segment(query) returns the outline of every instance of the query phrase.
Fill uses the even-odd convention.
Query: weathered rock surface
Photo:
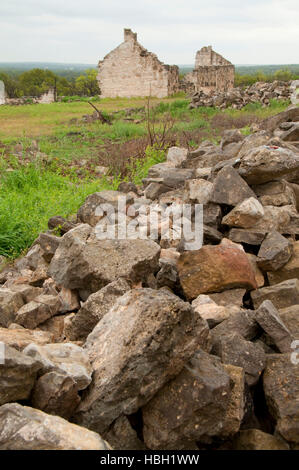
[[[190,361],[173,381],[167,383],[143,409],[144,437],[146,445],[152,449],[179,449],[193,441],[209,441],[209,437],[219,435],[223,428],[231,392],[229,376],[217,358],[203,352],[198,352]]]
[[[0,326],[4,327],[8,327],[11,323],[15,322],[16,314],[17,312],[24,304],[23,298],[21,294],[13,291],[7,288],[1,287],[0,290]]]
[[[206,204],[209,202],[211,194],[213,189],[213,185],[211,182],[204,180],[206,179],[197,178],[199,179],[189,180],[186,183],[186,188],[188,191],[189,195],[189,199],[198,203],[199,204]]]
[[[253,186],[253,189],[258,198],[260,202],[263,206],[277,206],[292,205],[296,205],[296,200],[293,188],[292,189],[291,185],[284,180],[277,181],[269,182],[264,184],[260,184]]]
[[[85,340],[89,334],[97,324],[110,309],[114,304],[118,298],[122,296],[126,292],[132,288],[129,283],[123,279],[120,279],[109,284],[95,293],[90,295],[88,299],[74,317],[68,330],[68,333],[71,340]]]
[[[287,327],[284,324],[278,312],[270,300],[265,300],[258,308],[255,313],[255,317],[257,321],[261,327],[271,338],[274,342],[276,346],[281,353],[286,353],[291,352],[291,344],[294,339]]]
[[[234,439],[234,449],[237,450],[289,450],[289,446],[284,440],[270,434],[264,432],[258,429],[248,429],[240,431],[239,435]]]
[[[97,434],[74,424],[68,422],[62,418],[49,415],[41,411],[28,407],[22,406],[16,403],[1,405],[0,412],[0,450],[108,450],[112,448]]]
[[[94,372],[92,385],[86,392],[75,416],[77,422],[89,428],[105,431],[114,420],[122,414],[130,414],[136,412],[140,406],[144,405],[165,383],[179,374],[185,364],[199,347],[208,348],[208,338],[209,330],[206,323],[200,316],[196,315],[191,306],[166,290],[157,291],[150,289],[135,289],[122,296],[110,311],[101,320],[88,338],[85,346],[93,365]]]
[[[137,282],[145,280],[150,272],[154,272],[158,270],[158,263],[160,248],[154,241],[148,239],[144,240],[98,240],[95,235],[90,226],[85,224],[79,226],[65,234],[51,262],[49,269],[50,274],[59,285],[72,289],[88,288],[91,293],[95,292],[111,282],[116,280],[121,277]]]
[[[104,433],[103,435],[106,441],[110,444],[113,449],[118,450],[145,450],[146,448],[145,444],[139,439],[136,432],[132,427],[127,417],[125,416],[119,416],[111,426],[108,432]]]
[[[284,177],[299,170],[299,156],[290,150],[279,147],[277,149],[273,146],[262,146],[253,149],[241,159],[239,170],[239,174],[245,179],[248,184],[260,184]]]
[[[289,306],[299,304],[299,279],[290,279],[274,285],[268,287],[264,287],[251,292],[251,297],[255,308],[257,308],[261,305],[264,300],[270,300],[277,309],[284,308]]]
[[[30,344],[33,343],[40,345],[42,345],[53,342],[53,335],[49,333],[39,330],[31,330],[21,327],[18,329],[0,328],[0,341],[20,351]]]
[[[183,161],[187,160],[188,150],[183,148],[177,147],[170,147],[167,153],[167,161],[171,164],[176,167],[179,167],[182,163]]]
[[[218,305],[211,299],[207,295],[201,294],[196,299],[192,301],[192,305],[196,313],[198,313],[203,319],[207,321],[210,328],[212,328],[223,321],[228,318],[234,309],[232,308],[228,308],[224,306]]]
[[[208,245],[204,246],[199,250],[182,253],[178,263],[178,270],[181,284],[185,294],[190,299],[194,299],[200,294],[212,292],[217,292],[236,287],[244,287],[248,289],[252,289],[256,288],[256,283],[253,270],[249,261],[242,247],[231,242],[225,243],[222,241],[220,245],[216,246]]]
[[[48,295],[44,295],[44,294],[37,297],[32,301],[22,307],[18,310],[16,315],[15,322],[27,328],[32,329],[36,328],[37,326],[58,313],[61,305],[61,302],[59,296]]]
[[[34,407],[52,415],[60,416],[66,419],[70,418],[80,402],[80,398],[77,392],[78,392],[77,384],[71,377],[64,373],[52,371],[41,376],[37,381],[34,388],[32,396],[32,404]]]
[[[4,345],[3,351],[4,355],[4,358],[1,357],[0,366],[0,405],[17,400],[24,400],[28,399],[36,379],[37,373],[41,368],[41,364],[39,360],[31,358],[11,347],[5,344]]]
[[[239,431],[244,416],[245,410],[245,376],[244,369],[240,367],[229,364],[222,364],[224,369],[230,377],[232,383],[231,385],[232,387],[228,404],[227,403],[226,414],[221,434],[222,437],[226,437],[234,435]]]
[[[289,442],[295,443],[299,443],[299,379],[299,369],[298,365],[291,362],[289,354],[277,354],[268,356],[267,365],[263,377],[263,386],[268,408],[272,416],[276,421],[276,429],[281,436]]]
[[[235,206],[240,203],[247,199],[252,197],[256,197],[252,190],[244,180],[238,173],[235,169],[230,166],[227,166],[220,170],[214,182],[214,187],[209,201],[220,204],[225,204]]]
[[[295,338],[299,338],[299,305],[292,305],[294,306],[287,307],[279,310],[279,315],[281,319],[287,328]]]
[[[212,352],[216,348],[221,338],[226,336],[229,334],[234,332],[240,335],[247,340],[251,340],[257,336],[260,331],[260,328],[256,321],[255,317],[255,313],[251,310],[242,309],[237,312],[231,314],[227,320],[225,320],[211,330],[211,334],[213,346]]]
[[[102,210],[99,210],[99,206],[105,208],[103,207],[107,204],[114,208],[118,208],[118,201],[121,196],[125,200],[125,206],[133,202],[133,198],[126,194],[118,191],[107,190],[103,191],[94,193],[87,197],[84,204],[79,208],[77,215],[78,221],[82,223],[87,224],[94,226],[100,221],[103,216]]]
[[[244,200],[240,203],[230,212],[222,219],[222,223],[234,227],[249,228],[254,226],[264,215],[264,211],[263,207],[256,198],[252,197]]]
[[[264,230],[246,229],[247,230],[243,229],[233,228],[230,231],[228,236],[230,240],[236,243],[245,243],[249,245],[260,245],[265,237],[266,233]]]
[[[264,351],[253,343],[244,339],[242,336],[237,333],[231,333],[221,338],[221,339],[217,346],[217,352],[223,363],[237,366],[244,369],[246,382],[250,386],[254,385],[257,383],[266,364],[266,357]]]
[[[299,241],[293,242],[293,252],[291,257],[287,263],[278,270],[273,272],[266,273],[270,284],[271,285],[277,284],[286,280],[291,279],[299,278]]]
[[[258,253],[258,266],[264,271],[276,271],[284,266],[289,260],[291,258],[293,245],[290,241],[277,232],[274,231],[267,234],[261,245],[260,249]]]
[[[59,344],[48,344],[43,346],[39,346],[32,344],[26,347],[23,352],[28,356],[40,361],[43,374],[54,371],[60,373],[66,374],[75,381],[78,390],[83,390],[90,384],[91,380],[92,368],[86,351],[77,345],[70,343],[63,343]]]

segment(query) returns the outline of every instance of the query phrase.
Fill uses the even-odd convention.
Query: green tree
[[[22,93],[19,86],[18,80],[15,79],[11,77],[7,74],[3,72],[0,72],[0,80],[4,82],[5,88],[6,93],[9,98],[13,98],[18,97],[22,95]]]
[[[21,89],[24,96],[38,96],[47,91],[48,91],[49,87],[56,85],[57,77],[52,71],[35,68],[29,71],[22,73],[19,77],[19,84]]]
[[[75,83],[76,85],[77,94],[81,96],[94,96],[99,94],[100,90],[98,86],[97,75],[97,70],[93,69],[89,69],[85,71],[84,75],[81,75],[77,78]]]
[[[286,81],[292,80],[293,76],[292,72],[288,69],[283,69],[276,71],[274,74],[274,78],[275,80]]]

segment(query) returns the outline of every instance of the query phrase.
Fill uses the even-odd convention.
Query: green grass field
[[[228,109],[224,111],[211,108],[188,109],[189,101],[181,95],[161,100],[151,98],[151,106],[155,110],[150,112],[150,123],[155,126],[155,135],[160,133],[165,121],[170,122],[172,126],[165,141],[150,148],[148,137],[148,123],[142,110],[146,103],[145,99],[104,99],[94,104],[113,120],[110,126],[99,121],[88,123],[81,121],[84,114],[92,114],[93,110],[88,103],[79,101],[46,105],[0,106],[0,254],[10,258],[15,258],[26,250],[42,230],[46,230],[49,217],[56,215],[68,216],[75,213],[86,197],[93,192],[109,188],[116,189],[121,179],[131,180],[140,184],[149,167],[165,158],[165,149],[170,145],[179,145],[195,148],[205,138],[219,143],[223,129],[238,127],[247,135],[252,123],[283,110],[289,103],[273,102],[267,109],[257,105],[249,105],[241,111]],[[97,166],[109,167],[109,177],[99,178],[96,171]]]

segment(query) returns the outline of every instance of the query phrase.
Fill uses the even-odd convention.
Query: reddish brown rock
[[[215,246],[209,245],[203,246],[200,250],[185,252],[182,254],[178,262],[178,270],[181,284],[185,294],[190,299],[194,299],[200,294],[212,292],[217,292],[236,287],[243,287],[249,289],[254,289],[257,287],[255,279],[255,274],[246,253],[235,244],[227,240],[224,244],[223,240],[220,245]]]

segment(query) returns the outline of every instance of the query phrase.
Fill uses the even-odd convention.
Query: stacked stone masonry
[[[179,87],[179,71],[177,66],[171,66],[163,64],[156,55],[148,51],[141,45],[137,42],[137,34],[132,32],[130,29],[124,29],[124,42],[105,56],[104,60],[99,62],[99,69],[98,80],[102,97],[118,97],[153,96],[161,98],[172,94],[178,91]]]
[[[189,91],[196,92],[202,91],[207,93],[214,90],[221,91],[226,91],[234,87],[234,78],[235,70],[233,64],[214,51],[211,46],[203,47],[203,48],[196,53],[195,66],[194,71],[187,74],[184,79],[185,84],[189,90]]]

